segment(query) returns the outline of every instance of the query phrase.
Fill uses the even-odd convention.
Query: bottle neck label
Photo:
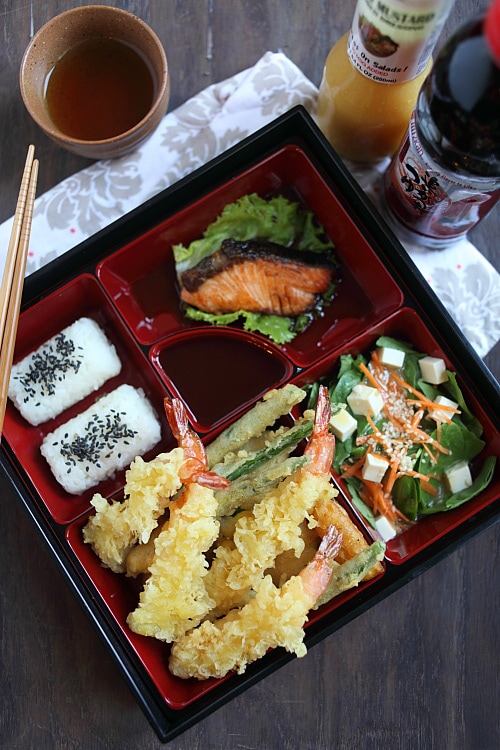
[[[347,50],[352,64],[360,73],[376,82],[391,84],[409,81],[423,72],[428,62],[437,39],[443,27],[454,0],[430,0],[418,3],[414,0],[358,0],[348,41]]]

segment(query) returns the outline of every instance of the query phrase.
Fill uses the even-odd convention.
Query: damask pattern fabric
[[[222,82],[210,86],[166,116],[153,135],[133,153],[116,160],[100,161],[64,180],[36,200],[27,270],[30,274],[201,166],[296,105],[301,104],[314,117],[318,90],[283,53],[268,52],[252,67]],[[471,243],[465,240],[452,249],[438,252],[407,246],[408,252],[424,276],[482,357],[500,338],[500,276]],[[356,169],[352,172],[370,197],[376,201],[380,172]],[[12,218],[0,225],[0,269],[4,264],[12,223]]]

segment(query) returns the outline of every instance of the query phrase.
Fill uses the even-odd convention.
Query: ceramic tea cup
[[[23,56],[20,72],[21,93],[27,110],[46,135],[67,150],[87,158],[102,159],[119,157],[133,150],[154,131],[167,110],[170,92],[170,80],[166,54],[158,37],[148,25],[136,16],[122,9],[106,6],[88,5],[69,10],[51,19],[33,37]]]

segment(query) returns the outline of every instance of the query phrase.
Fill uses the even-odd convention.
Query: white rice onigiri
[[[43,344],[36,350],[12,367],[9,389],[8,395],[21,414],[31,425],[36,426],[55,417],[102,386],[109,379],[117,375],[121,369],[121,363],[114,346],[109,341],[101,327],[92,318],[82,317]]]
[[[41,452],[47,461],[56,479],[69,494],[80,494],[127,466],[138,456],[144,455],[160,441],[161,433],[160,422],[152,406],[142,390],[124,384],[100,399],[86,410],[68,421],[46,436],[41,445]]]

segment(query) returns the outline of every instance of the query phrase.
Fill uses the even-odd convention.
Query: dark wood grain
[[[498,673],[500,668],[499,527],[489,529],[317,646],[302,660],[295,660],[168,744],[174,750],[262,749],[266,750],[493,750],[500,746]],[[1,659],[0,747],[10,750],[129,750],[161,746],[113,662],[68,589],[42,540],[29,522],[4,477],[0,476],[0,637]],[[153,26],[165,45],[172,74],[172,109],[208,85],[254,64],[265,51],[281,49],[318,85],[327,50],[350,25],[355,0],[127,0],[107,3],[132,10]],[[0,221],[13,214],[20,173],[29,141],[35,143],[40,163],[39,193],[89,163],[55,147],[32,123],[23,106],[17,82],[20,59],[32,33],[54,14],[82,3],[69,0],[5,0],[0,5]],[[480,250],[499,268],[500,211],[498,207],[471,235]],[[487,4],[482,0],[457,0],[444,33]],[[500,377],[500,347],[485,359],[496,376]]]

